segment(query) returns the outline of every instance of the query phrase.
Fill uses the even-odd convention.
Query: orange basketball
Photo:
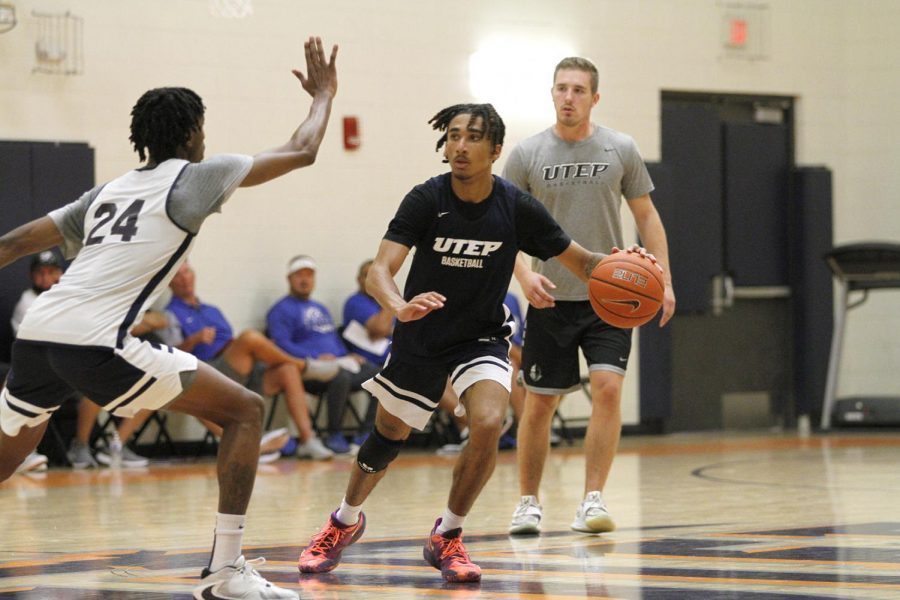
[[[650,260],[637,254],[622,251],[609,255],[596,265],[590,277],[588,285],[590,303],[597,315],[608,324],[621,328],[633,328],[645,324],[655,316],[662,304],[664,289],[664,284],[661,272]]]

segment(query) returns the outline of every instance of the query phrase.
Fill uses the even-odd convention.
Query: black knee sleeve
[[[383,436],[376,428],[372,432],[367,438],[360,448],[357,455],[357,464],[364,472],[372,474],[384,470],[398,455],[406,440],[391,440]]]

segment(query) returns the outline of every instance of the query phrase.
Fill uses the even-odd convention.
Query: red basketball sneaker
[[[457,528],[441,534],[435,532],[441,521],[439,517],[425,545],[423,552],[424,559],[432,566],[441,571],[443,578],[449,582],[478,582],[481,578],[481,571],[478,566],[470,561],[468,554],[462,542],[462,528]]]
[[[360,513],[359,519],[356,524],[349,526],[342,525],[332,513],[326,525],[311,539],[310,543],[302,552],[299,558],[298,565],[299,571],[305,573],[323,573],[331,571],[337,567],[344,549],[358,540],[364,532],[366,520],[364,513]]]

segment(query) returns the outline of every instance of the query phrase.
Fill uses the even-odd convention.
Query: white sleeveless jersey
[[[172,158],[149,170],[134,170],[106,184],[87,208],[84,217],[82,248],[59,282],[37,298],[27,313],[18,333],[19,339],[85,346],[122,348],[128,337],[128,330],[141,319],[145,311],[163,291],[187,255],[196,235],[174,223],[167,212],[167,202],[172,189],[188,162]]]

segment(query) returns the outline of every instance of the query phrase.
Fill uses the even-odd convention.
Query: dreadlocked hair
[[[443,136],[439,139],[436,145],[436,151],[440,151],[447,140],[447,129],[451,121],[460,114],[470,114],[468,126],[472,126],[477,118],[481,116],[485,129],[484,135],[490,140],[492,146],[502,145],[505,137],[505,125],[502,119],[491,104],[487,103],[478,104],[469,103],[465,104],[458,104],[442,109],[427,122],[432,125],[433,129],[444,132]]]
[[[205,108],[199,95],[187,88],[168,87],[149,90],[138,100],[131,112],[132,119],[129,138],[142,163],[148,156],[159,162],[175,157],[178,149],[187,142],[193,131],[199,129]]]

